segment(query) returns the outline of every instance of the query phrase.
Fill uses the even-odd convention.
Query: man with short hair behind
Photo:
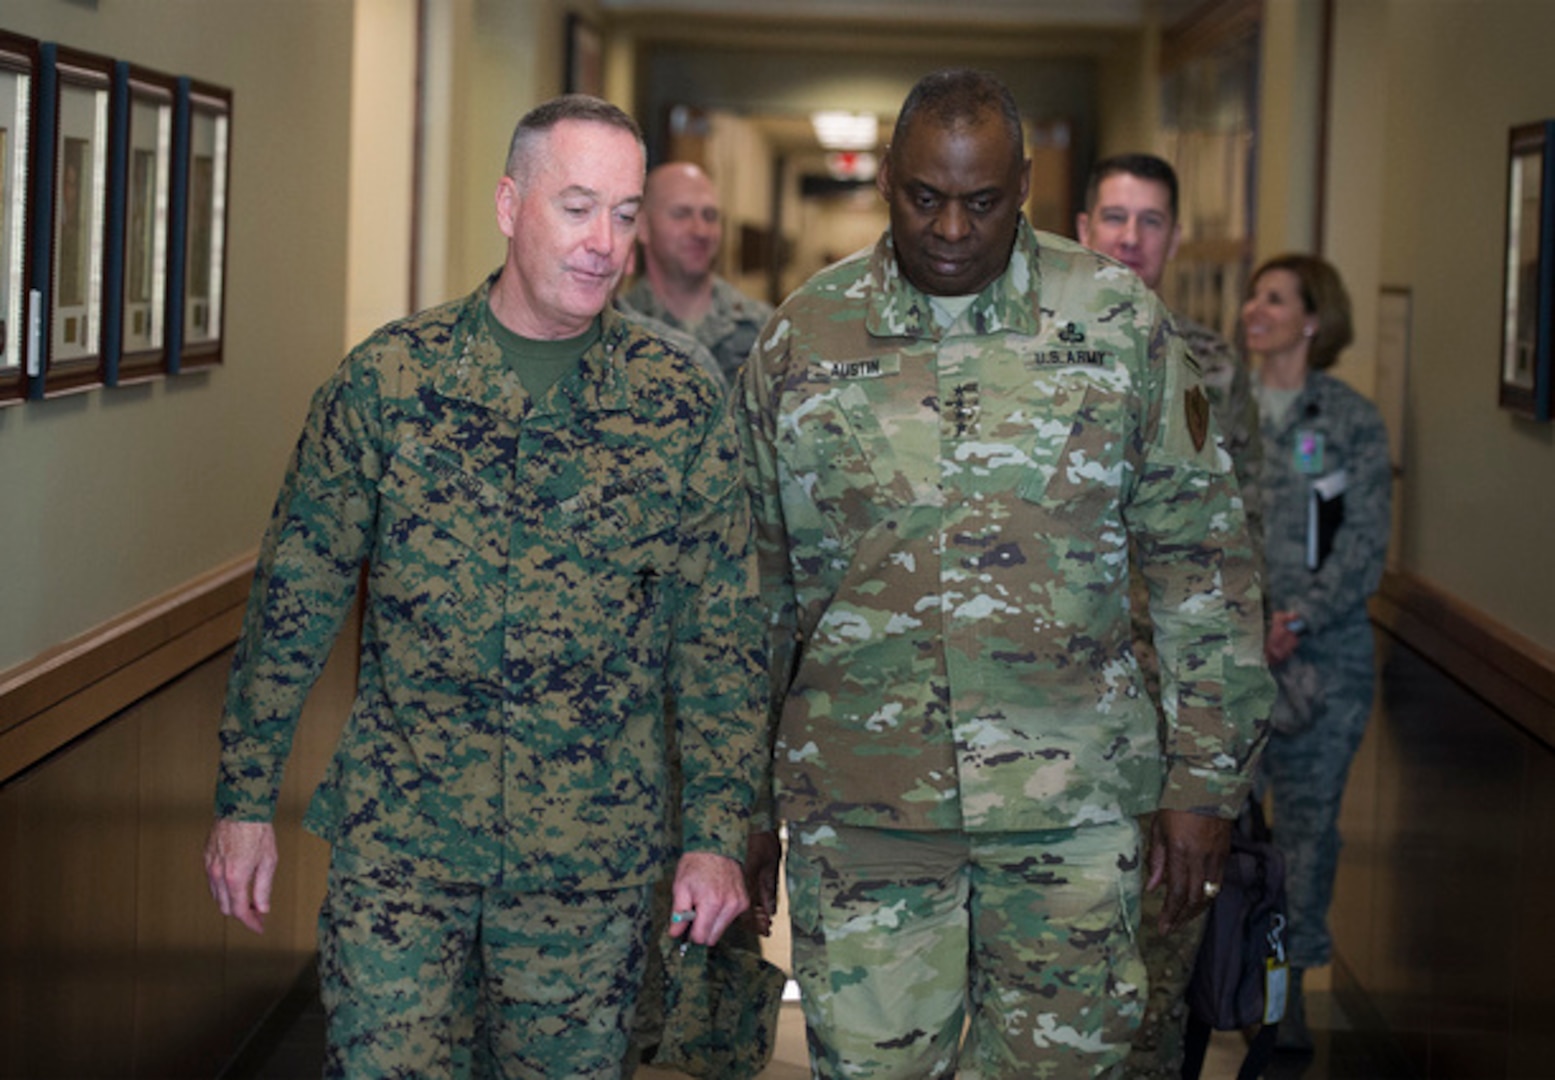
[[[712,270],[723,238],[723,220],[716,190],[707,174],[693,163],[673,162],[658,166],[648,174],[640,229],[644,274],[622,296],[622,303],[673,328],[690,333],[712,352],[726,378],[732,381],[772,311],[772,306],[746,296]]]
[[[226,697],[215,821],[205,850],[209,883],[222,911],[261,932],[277,861],[271,819],[297,716],[350,606],[363,565],[367,590],[357,696],[338,750],[305,821],[334,848],[319,929],[321,991],[328,1015],[326,1076],[448,1076],[474,1055],[505,1077],[618,1077],[643,966],[650,887],[666,859],[663,700],[675,694],[684,777],[683,844],[674,886],[677,937],[710,944],[747,907],[740,868],[759,745],[760,629],[750,615],[755,570],[738,443],[723,391],[682,350],[629,323],[607,306],[633,241],[645,170],[641,136],[633,120],[605,101],[573,94],[541,105],[518,122],[494,204],[506,245],[504,265],[470,296],[386,326],[355,349],[315,397],[267,531]]]
[[[1158,294],[1168,263],[1175,255],[1180,239],[1177,174],[1168,162],[1149,154],[1123,154],[1101,160],[1093,169],[1087,186],[1085,210],[1075,217],[1079,242],[1126,265]],[[1185,995],[1206,921],[1201,915],[1167,933],[1160,930],[1161,892],[1148,890],[1144,897],[1144,934],[1141,949],[1149,976],[1149,996],[1144,1020],[1136,1033],[1124,1074],[1137,1080],[1175,1080],[1181,1073],[1187,1016]],[[1250,377],[1229,343],[1214,331],[1178,313],[1173,317],[1189,351],[1199,366],[1210,405],[1241,490],[1250,538],[1261,573],[1263,536],[1260,479],[1263,457],[1258,414]],[[1159,667],[1148,614],[1148,592],[1142,575],[1134,575],[1135,651],[1145,672],[1152,698],[1159,700]],[[1163,741],[1169,733],[1164,713],[1160,717]],[[1150,819],[1141,821],[1145,835],[1150,835]]]
[[[1273,687],[1262,660],[1262,609],[1241,507],[1196,371],[1159,300],[1132,273],[1068,240],[1035,232],[1021,215],[1029,180],[1019,113],[1009,90],[987,73],[953,69],[924,77],[906,98],[878,178],[891,226],[878,244],[818,273],[782,305],[744,369],[739,398],[772,646],[775,812],[789,823],[788,890],[794,953],[816,1077],[1013,1078],[1101,1076],[1122,1062],[1144,1006],[1144,972],[1134,944],[1142,876],[1162,885],[1169,924],[1195,916],[1218,886],[1232,818],[1246,793]],[[1131,538],[1150,589],[1171,739],[1164,748],[1131,646],[1128,592]],[[753,839],[749,866],[758,905],[770,906],[774,836]],[[1137,815],[1156,810],[1151,862],[1143,867]],[[760,803],[752,827],[774,823]]]

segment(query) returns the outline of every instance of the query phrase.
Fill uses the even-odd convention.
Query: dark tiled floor
[[[1267,1080],[1411,1080],[1388,1047],[1351,1028],[1334,994],[1324,991],[1308,995],[1308,1013],[1316,1044],[1313,1054],[1278,1054],[1264,1075]],[[243,1055],[223,1074],[221,1080],[307,1080],[320,1076],[323,1061],[324,1017],[316,995],[299,995],[289,1008],[279,1008],[268,1031],[259,1033]],[[1241,1037],[1234,1033],[1216,1033],[1207,1058],[1202,1080],[1234,1080],[1242,1057]],[[795,1065],[777,1061],[764,1075],[774,1078],[795,1075]],[[803,1022],[796,1007],[786,1007],[782,1022],[785,1027]]]

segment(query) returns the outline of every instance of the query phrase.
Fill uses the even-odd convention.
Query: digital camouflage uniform
[[[729,385],[729,379],[709,349],[689,334],[626,304],[618,298],[614,305],[624,317],[640,326],[649,333],[667,340],[678,348],[687,352],[699,366],[712,375],[725,391]]]
[[[1164,887],[1143,893],[1141,951],[1149,977],[1149,991],[1144,1019],[1134,1035],[1124,1074],[1133,1080],[1176,1080],[1181,1074],[1187,1018],[1186,991],[1206,922],[1205,913],[1163,935],[1157,928],[1165,897]],[[1215,331],[1181,315],[1172,316],[1188,350],[1198,364],[1222,443],[1230,456],[1243,501],[1249,539],[1260,564],[1263,539],[1261,494],[1263,446],[1251,377],[1230,344]],[[1134,645],[1152,697],[1159,695],[1159,662],[1151,641],[1147,588],[1142,574],[1132,574]],[[1147,816],[1140,824],[1145,835],[1150,836],[1151,818]],[[1164,715],[1161,719],[1163,741],[1166,735]]]
[[[353,1076],[442,1072],[449,1054],[448,1018],[435,1015],[478,944],[510,969],[487,972],[485,1014],[495,1020],[507,1009],[511,975],[557,955],[557,912],[573,911],[590,945],[617,941],[611,979],[580,944],[572,984],[527,989],[557,1005],[549,1019],[523,1018],[537,1038],[520,1061],[499,1041],[498,1065],[512,1075],[563,1076],[616,1074],[640,974],[647,890],[666,860],[663,700],[677,697],[686,848],[743,858],[759,730],[760,626],[751,614],[756,579],[737,441],[724,394],[686,355],[606,310],[599,339],[570,374],[532,401],[485,327],[490,280],[469,297],[387,326],[356,348],[316,396],[271,518],[233,665],[222,732],[216,815],[235,820],[269,820],[300,709],[345,616],[366,561],[366,605],[356,700],[336,754],[307,812],[306,825],[334,845],[331,892],[321,916],[325,1000],[341,1005],[330,1030],[333,1068]],[[467,894],[493,889],[551,912],[541,923],[499,923],[496,900],[482,913]],[[380,988],[407,1021],[351,1031],[358,993]],[[569,1007],[588,1021],[595,1058],[561,1037]],[[364,986],[341,987],[337,951],[372,973]],[[379,896],[387,914],[363,927],[362,903],[347,896]]]
[[[868,1030],[849,988],[889,963],[903,1008],[941,998],[955,1010],[968,983],[968,943],[979,967],[993,954],[1026,985],[1012,994],[972,972],[973,1017],[961,1077],[1073,1075],[1117,1064],[1139,1017],[1142,972],[1133,943],[1138,883],[1137,815],[1160,806],[1233,816],[1244,795],[1273,689],[1262,663],[1261,603],[1228,456],[1215,443],[1197,374],[1158,300],[1131,273],[1068,240],[1034,233],[1022,219],[1009,265],[944,332],[935,326],[930,300],[901,277],[890,238],[820,273],[786,301],[764,333],[742,377],[744,425],[765,600],[772,613],[777,811],[790,822],[789,885],[797,970],[820,1075],[840,1075],[813,1032]],[[958,846],[986,868],[1029,878],[1024,898],[986,921],[978,908],[950,912],[948,949],[900,937],[913,868],[894,874],[866,851],[858,860],[883,871],[850,893],[832,873],[852,846]],[[1166,753],[1128,641],[1129,536],[1137,540],[1165,662]],[[853,1037],[848,1075],[894,1075],[866,1055],[929,1064],[960,1013],[915,1032],[886,1016],[872,1049]],[[1049,860],[1044,842],[1057,852],[1108,847],[1109,882]],[[862,957],[855,971],[805,970],[828,952]],[[1094,943],[1079,967],[1051,960],[1085,940]],[[1092,907],[1077,913],[1065,901],[1083,885]],[[1013,862],[998,849],[1021,840],[1027,854]]]
[[[1274,840],[1286,859],[1289,926],[1286,937],[1292,968],[1322,966],[1332,958],[1327,920],[1339,855],[1338,814],[1348,771],[1369,719],[1374,691],[1374,643],[1366,602],[1380,584],[1390,532],[1391,474],[1387,433],[1376,406],[1338,380],[1314,371],[1282,420],[1263,422],[1267,584],[1269,610],[1298,612],[1307,626],[1294,657],[1315,669],[1320,697],[1305,704],[1312,725],[1299,733],[1272,732],[1260,769],[1272,792]],[[1340,468],[1348,474],[1343,520],[1329,556],[1315,573],[1305,565],[1309,483]],[[1304,432],[1320,437],[1321,459],[1297,454],[1297,440]],[[1282,696],[1296,691],[1296,682],[1281,680]]]
[[[689,333],[710,350],[728,382],[733,383],[740,367],[745,361],[761,329],[774,310],[771,305],[747,296],[721,277],[714,276],[711,308],[696,327],[686,327],[661,303],[646,276],[642,276],[622,296],[622,303],[677,330]]]
[[[671,847],[671,858],[666,861],[651,893],[650,945],[646,950],[642,984],[638,997],[631,1040],[623,1070],[624,1076],[631,1077],[640,1061],[657,1061],[666,1019],[664,969],[659,948],[653,947],[653,941],[662,937],[669,926],[673,907],[674,856],[678,855],[680,778],[674,743],[674,701],[666,702],[666,744],[669,754],[666,790],[669,807],[666,823]],[[709,349],[690,335],[617,300],[617,308],[627,320],[681,348],[727,392],[728,378]],[[749,920],[741,918],[726,928],[718,947],[760,954],[760,940]]]

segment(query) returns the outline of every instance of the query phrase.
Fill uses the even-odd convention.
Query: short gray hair
[[[522,174],[530,164],[537,143],[559,123],[568,120],[605,124],[630,133],[646,155],[645,141],[637,122],[620,108],[599,98],[582,94],[565,94],[549,100],[531,110],[520,119],[513,132],[504,172],[517,181],[522,181]]]

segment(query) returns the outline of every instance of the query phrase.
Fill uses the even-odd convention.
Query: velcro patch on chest
[[[878,378],[898,374],[900,370],[900,356],[887,354],[883,356],[852,359],[838,359],[818,360],[812,365],[830,380],[841,381]]]

